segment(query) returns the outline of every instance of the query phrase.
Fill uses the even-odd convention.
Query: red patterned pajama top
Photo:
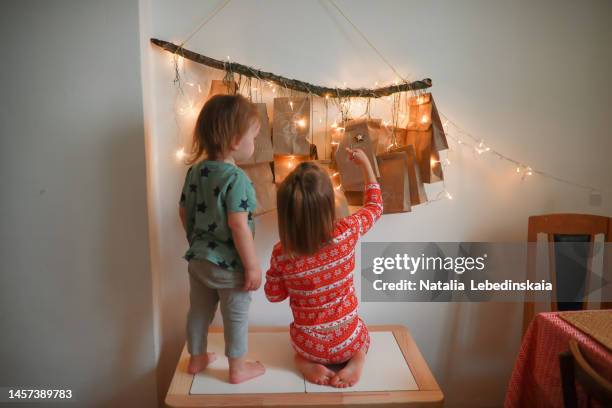
[[[370,341],[367,327],[358,315],[358,302],[353,284],[354,254],[358,238],[367,232],[382,214],[383,208],[380,184],[367,184],[365,191],[365,205],[359,211],[336,222],[332,240],[314,255],[290,257],[283,253],[280,243],[275,244],[271,257],[270,268],[266,273],[265,294],[270,302],[279,302],[289,297],[294,320],[290,327],[291,343],[296,352],[308,360],[326,364],[340,363],[348,360],[363,347],[367,351]]]

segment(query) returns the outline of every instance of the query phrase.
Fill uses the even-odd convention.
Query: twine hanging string
[[[195,35],[208,23],[228,5],[232,0],[224,0],[219,6],[194,29],[179,45],[177,52],[184,48],[185,44]]]
[[[365,35],[339,7],[334,0],[329,0],[332,5],[346,20],[361,37],[380,58],[397,76],[399,78],[406,83],[410,82],[400,74],[395,68],[383,55],[372,43]]]

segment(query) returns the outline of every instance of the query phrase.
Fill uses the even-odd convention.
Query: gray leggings
[[[189,266],[190,286],[190,307],[187,320],[187,338],[188,350],[191,355],[198,355],[207,352],[207,343],[208,329],[214,317],[219,302],[221,306],[221,313],[224,327],[225,355],[231,358],[241,357],[247,352],[248,334],[248,312],[252,293],[243,291],[239,288],[232,288],[218,289],[212,288],[205,284],[207,273],[207,263],[202,262],[196,267],[191,262]],[[217,266],[209,264],[210,268]]]

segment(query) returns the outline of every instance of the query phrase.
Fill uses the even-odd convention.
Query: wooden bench
[[[183,350],[165,400],[166,404],[172,407],[293,407],[370,407],[443,407],[443,394],[410,334],[405,327],[397,325],[368,326],[373,338],[373,344],[368,354],[368,359],[375,358],[374,349],[374,338],[378,332],[387,332],[385,336],[392,334],[400,349],[406,364],[414,380],[410,379],[415,389],[384,391],[350,391],[350,388],[341,390],[329,387],[329,392],[322,392],[321,387],[304,382],[306,388],[298,392],[266,393],[222,393],[190,394],[195,375],[188,374],[186,370],[190,358],[185,346]],[[289,344],[288,328],[282,327],[256,327],[250,329],[250,335],[270,333],[285,333]],[[283,358],[288,366],[293,366],[293,360],[283,353]],[[213,328],[210,333],[221,333],[223,328]],[[227,390],[238,386],[223,384]],[[377,377],[383,376],[385,372],[374,372]],[[207,375],[205,370],[197,376]],[[266,366],[266,360],[261,358],[262,363]],[[313,387],[319,387],[318,391],[313,391]],[[206,377],[201,377],[197,380],[206,380]],[[221,352],[220,359],[225,359]],[[224,380],[227,373],[223,372]],[[222,375],[218,371],[217,376]]]

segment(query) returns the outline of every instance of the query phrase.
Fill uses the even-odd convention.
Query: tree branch
[[[151,43],[165,50],[183,57],[194,62],[222,70],[240,74],[247,77],[256,78],[265,81],[271,81],[283,87],[297,91],[307,93],[311,93],[322,97],[329,96],[330,98],[341,97],[366,97],[377,98],[390,95],[399,92],[426,89],[432,86],[432,81],[428,78],[421,80],[373,89],[369,89],[361,88],[357,89],[341,88],[333,88],[314,85],[306,82],[288,78],[271,73],[252,68],[235,62],[217,60],[186,49],[172,43],[162,40],[151,38]]]

